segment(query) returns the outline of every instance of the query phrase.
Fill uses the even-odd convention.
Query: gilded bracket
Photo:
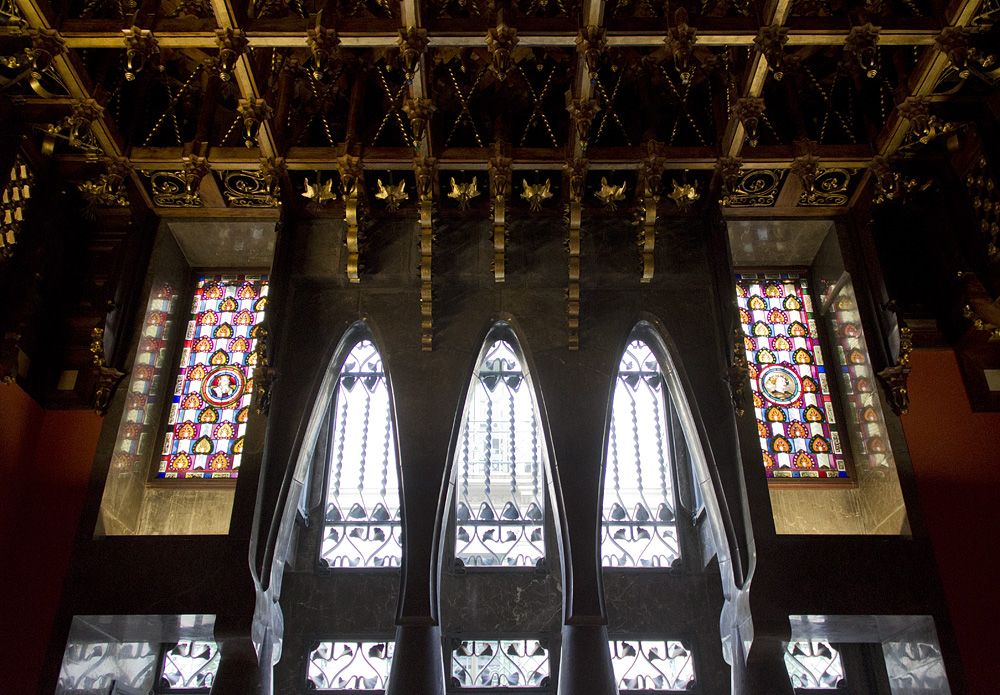
[[[639,200],[636,215],[639,226],[638,243],[642,253],[642,268],[641,283],[648,283],[652,280],[654,272],[655,232],[660,183],[665,167],[665,159],[658,154],[656,142],[647,142],[647,154],[639,163],[637,188],[636,195]]]
[[[734,409],[738,417],[742,417],[746,408],[746,384],[749,377],[749,369],[747,360],[744,334],[741,327],[736,327],[733,332],[733,349],[732,362],[728,368],[726,376],[729,383],[731,397]]]
[[[591,98],[573,98],[567,94],[566,104],[566,109],[569,113],[572,120],[576,126],[581,148],[586,151],[588,145],[588,138],[591,125],[600,108],[599,102],[595,99]]]
[[[160,53],[158,43],[151,30],[143,29],[133,25],[130,29],[122,29],[124,43],[126,51],[124,76],[127,81],[135,81],[139,72],[148,66],[153,68],[157,64]]]
[[[672,56],[675,68],[679,74],[682,84],[686,85],[690,84],[694,73],[694,68],[691,64],[691,59],[694,54],[694,46],[697,41],[697,29],[688,25],[688,16],[685,8],[681,7],[675,13],[675,26],[670,29],[670,33],[665,40],[667,50]]]
[[[92,355],[92,370],[95,380],[95,386],[91,401],[91,407],[97,415],[102,416],[106,413],[115,390],[126,374],[107,365],[103,340],[104,328],[94,327],[91,333],[90,351]]]
[[[508,155],[509,149],[505,143],[498,141],[493,144],[490,158],[488,162],[489,182],[493,216],[494,277],[496,282],[505,282],[505,242],[506,238],[505,217],[505,205],[510,193],[512,178],[512,160]]]
[[[568,349],[579,350],[580,300],[580,270],[582,207],[586,178],[589,164],[586,159],[577,158],[565,164],[564,169],[569,180],[569,201],[567,209],[566,220],[568,228],[567,247],[569,255],[568,268],[567,305],[568,335]]]
[[[244,120],[244,143],[248,149],[258,146],[258,134],[265,121],[272,117],[273,111],[264,99],[257,98],[253,99],[239,99],[238,110]]]
[[[577,52],[583,54],[591,81],[596,82],[599,67],[607,46],[606,29],[602,27],[592,25],[581,28],[576,40]]]
[[[321,81],[329,71],[331,60],[336,60],[339,56],[339,50],[340,40],[335,30],[323,27],[320,23],[321,16],[317,16],[316,26],[307,30],[307,44],[312,56],[312,75],[316,81]]]
[[[414,160],[417,189],[420,233],[419,241],[420,251],[420,274],[421,286],[420,295],[421,317],[421,349],[429,352],[433,348],[432,273],[433,220],[433,204],[435,184],[437,179],[437,159],[424,157]]]
[[[131,163],[125,158],[109,158],[105,159],[106,172],[100,175],[96,179],[78,184],[81,195],[90,207],[129,207],[129,200],[124,186],[133,169]]]
[[[497,79],[501,82],[505,80],[513,65],[513,51],[519,40],[516,28],[507,26],[503,21],[501,12],[497,27],[488,29],[485,41],[491,57],[491,67]]]
[[[879,39],[879,29],[870,23],[864,25],[852,27],[844,45],[845,57],[852,57],[868,78],[875,78],[878,74],[879,61],[877,47]]]
[[[267,357],[268,337],[268,329],[261,323],[254,329],[257,336],[257,343],[255,347],[256,365],[253,371],[253,403],[255,412],[259,415],[265,415],[269,413],[271,393],[276,374],[275,369],[269,365]]]
[[[784,77],[785,52],[784,47],[788,40],[788,28],[779,26],[762,26],[754,40],[754,44],[765,60],[773,78],[778,82]]]
[[[220,79],[227,82],[232,80],[237,61],[244,53],[248,45],[248,41],[241,29],[220,28],[215,30],[216,36],[216,43],[219,49],[218,66]]]
[[[742,159],[738,157],[722,157],[717,160],[715,167],[714,179],[713,183],[717,186],[720,193],[720,201],[723,206],[728,206],[732,195],[738,187],[741,170],[743,163]]]
[[[892,409],[898,415],[905,415],[908,411],[909,400],[907,386],[907,382],[911,369],[909,364],[910,354],[913,348],[912,339],[912,330],[906,327],[900,327],[900,349],[896,364],[877,373],[886,391]]]
[[[756,148],[758,141],[758,127],[765,108],[763,98],[743,97],[736,102],[733,108],[733,114],[743,126],[749,145]]]
[[[436,108],[431,99],[415,97],[405,99],[402,109],[410,119],[413,135],[413,146],[416,150],[420,145],[431,117]]]
[[[337,158],[338,167],[340,174],[340,190],[345,202],[346,243],[348,252],[347,261],[347,274],[350,282],[355,283],[360,282],[360,260],[361,226],[360,215],[363,211],[364,203],[364,193],[363,164],[360,158],[346,154]]]
[[[411,26],[404,29],[399,29],[397,41],[399,48],[405,76],[408,83],[411,83],[418,68],[420,59],[427,47],[429,42],[426,29]]]

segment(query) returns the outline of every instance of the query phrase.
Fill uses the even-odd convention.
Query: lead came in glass
[[[330,567],[380,567],[399,566],[401,561],[401,525],[398,476],[394,430],[391,416],[388,387],[381,357],[371,341],[358,342],[347,357],[340,374],[332,421],[331,454],[325,511],[325,524],[320,557]]]
[[[837,689],[844,677],[843,667],[839,653],[829,642],[821,640],[808,640],[789,643],[784,658],[786,668],[793,687],[805,689]]]
[[[234,479],[238,475],[252,394],[252,372],[256,364],[257,329],[264,316],[268,287],[266,275],[218,275],[199,278],[197,284],[168,422],[169,428],[163,448],[158,474],[159,478],[193,478]]]
[[[807,279],[794,272],[762,274],[737,274],[737,299],[743,331],[754,404],[766,476],[774,478],[848,478],[834,415],[826,370],[819,344]]]
[[[680,557],[675,518],[672,477],[670,469],[663,378],[658,362],[647,345],[641,341],[632,341],[623,355],[615,388],[605,470],[603,496],[602,563],[604,567],[668,567]]]
[[[502,640],[464,640],[457,643],[452,652],[451,686],[462,688],[522,688],[543,687],[548,685],[550,670],[548,649],[537,639]]]
[[[384,690],[389,675],[395,642],[387,641],[324,641],[311,651],[308,658],[308,671],[307,678],[310,690]]]
[[[692,654],[681,642],[672,640],[621,640],[610,642],[611,657],[617,683],[619,690],[660,691],[682,691],[689,690],[695,682]]]
[[[469,566],[499,566],[532,567],[544,558],[542,497],[544,484],[540,447],[541,438],[531,394],[520,364],[512,348],[507,342],[497,341],[492,345],[477,372],[459,442],[456,466],[456,559]]]

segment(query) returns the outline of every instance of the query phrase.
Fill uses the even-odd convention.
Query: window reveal
[[[217,275],[201,277],[197,283],[185,340],[158,473],[158,478],[200,478],[235,479],[238,474],[252,393],[252,371],[256,363],[257,326],[264,317],[268,287],[267,277],[262,275]]]
[[[459,441],[456,466],[456,525],[455,558],[465,565],[531,567],[544,559],[542,493],[544,486],[540,446],[540,434],[530,389],[526,382],[521,365],[510,344],[503,340],[492,344],[477,371]]]
[[[807,279],[796,272],[736,274],[737,300],[744,333],[754,404],[766,475],[770,478],[847,478],[848,474],[836,425],[827,373],[818,339],[818,334]]]
[[[673,486],[671,470],[663,376],[655,356],[643,341],[632,341],[622,356],[615,388],[604,478],[602,540],[602,564],[606,567],[668,567],[680,557],[676,525]]]
[[[396,451],[387,380],[380,355],[372,342],[363,339],[352,349],[341,370],[332,419],[330,466],[328,472],[324,533],[319,558],[330,567],[380,567],[399,566],[401,559],[401,522]]]

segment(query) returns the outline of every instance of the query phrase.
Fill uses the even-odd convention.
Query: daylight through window
[[[530,388],[525,379],[521,365],[510,343],[501,340],[493,343],[477,370],[457,448],[455,517],[456,521],[455,558],[466,565],[532,567],[545,557],[543,538],[543,497],[545,486],[541,449],[542,442]]]
[[[664,380],[658,362],[646,343],[632,340],[621,358],[614,394],[605,468],[603,500],[602,562],[605,567],[668,567],[680,557],[676,526],[673,485],[670,464],[667,409],[664,397]]]
[[[321,560],[331,567],[378,567],[399,566],[401,559],[401,523],[396,448],[387,381],[380,354],[370,340],[364,340],[356,344],[346,359],[341,371],[331,420],[332,424]]]
[[[769,478],[801,478],[814,479],[847,478],[848,474],[836,425],[828,377],[822,353],[807,279],[800,272],[783,272],[737,274],[737,300],[743,329],[758,430],[766,473]]]
[[[216,275],[198,278],[186,335],[158,473],[158,478],[212,478],[233,479],[238,475],[252,394],[252,371],[256,363],[257,328],[264,315],[268,288],[267,277],[262,275]]]

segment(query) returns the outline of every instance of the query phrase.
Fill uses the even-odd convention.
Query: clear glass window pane
[[[663,376],[656,358],[644,341],[632,341],[621,359],[613,400],[613,409],[608,441],[603,494],[602,562],[605,567],[668,567],[681,556],[677,536],[673,485],[671,472]]]
[[[321,643],[309,654],[307,679],[311,689],[320,690],[384,690],[389,676],[394,647],[394,641],[326,641]]]
[[[394,428],[391,416],[388,387],[381,357],[372,342],[365,340],[356,345],[346,359],[340,375],[332,420],[331,454],[320,557],[330,567],[380,567],[399,566],[401,559],[401,525],[399,488]]]
[[[692,654],[681,642],[673,640],[617,640],[609,643],[618,690],[660,691],[682,691],[689,690],[695,682]]]
[[[451,683],[453,687],[466,688],[526,688],[547,686],[550,674],[549,651],[538,639],[502,640],[465,640],[458,642],[452,653]]]
[[[544,468],[541,458],[542,441],[530,388],[524,377],[522,367],[509,343],[497,340],[489,349],[476,374],[457,452],[455,517],[456,521],[455,558],[469,566],[499,566],[532,567],[544,558],[543,522]]]

